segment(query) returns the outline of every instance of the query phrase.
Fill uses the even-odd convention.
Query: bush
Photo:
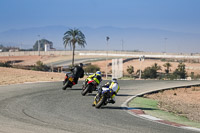
[[[148,79],[149,78],[154,79],[152,78],[157,78],[158,76],[157,71],[160,70],[161,70],[161,66],[160,66],[156,63],[154,64],[150,67],[145,68],[144,72],[142,74],[142,78]]]
[[[197,74],[195,77],[195,79],[200,79],[200,74]]]
[[[146,79],[151,78],[157,78],[157,71],[151,67],[146,67],[148,68],[145,68],[144,72],[142,74],[142,78]]]
[[[44,62],[38,61],[37,60],[36,64],[32,69],[32,70],[41,71],[49,71],[50,69],[51,68],[46,65],[42,63]]]
[[[0,62],[0,67],[11,67],[10,63],[8,62]]]
[[[87,65],[84,69],[85,72],[91,73],[95,73],[96,71],[100,71],[100,68],[96,65]]]
[[[181,62],[180,62],[177,69],[173,72],[173,75],[178,79],[185,79],[187,75],[186,72],[185,68],[185,64],[184,64]]]
[[[134,73],[134,68],[131,64],[130,66],[127,66],[127,71],[130,75],[130,77],[132,77],[132,73]]]

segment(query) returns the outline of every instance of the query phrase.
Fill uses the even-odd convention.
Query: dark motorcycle
[[[94,100],[93,105],[94,106],[97,108],[99,108],[104,105],[107,105],[107,103],[110,103],[110,100],[114,92],[108,88],[101,87],[98,92]]]
[[[88,93],[92,93],[92,92],[97,90],[98,82],[97,84],[96,80],[93,80],[89,81],[85,81],[88,83],[83,82],[83,85],[81,94],[84,96]]]
[[[67,86],[68,87],[72,88],[73,85],[75,85],[74,78],[73,74],[66,74],[65,78],[63,82],[63,86],[62,89],[65,90],[66,90]]]

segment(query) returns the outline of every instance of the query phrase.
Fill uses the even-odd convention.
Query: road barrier
[[[85,55],[91,56],[95,55],[100,56],[107,56],[124,57],[133,57],[138,58],[142,57],[149,58],[175,58],[192,59],[200,59],[200,54],[184,54],[166,53],[162,53],[144,52],[139,52],[121,51],[108,51],[108,54],[107,51],[75,51],[75,54],[84,56]],[[72,55],[72,51],[39,51],[41,52],[35,51],[19,51],[17,52],[0,52],[0,56],[26,56],[41,55],[49,55],[47,56],[56,55]]]

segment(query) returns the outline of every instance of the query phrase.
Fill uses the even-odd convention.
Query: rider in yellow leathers
[[[102,80],[101,73],[102,72],[98,71],[96,73],[89,76],[88,77],[85,81],[85,83],[86,85],[88,81],[95,80],[97,84],[101,84],[100,83]]]
[[[104,85],[101,87],[104,87],[109,88],[111,93],[113,94],[109,102],[114,104],[116,100],[115,101],[115,97],[118,92],[120,88],[119,84],[118,83],[116,78],[113,78],[112,80],[108,82]]]
[[[108,88],[109,88],[110,92],[112,95],[108,102],[114,104],[116,100],[115,101],[115,97],[118,92],[120,88],[119,84],[118,83],[116,78],[113,78],[112,80],[108,82],[104,85],[101,87]],[[91,105],[94,106],[95,106],[96,102],[96,100],[93,101],[95,102]],[[99,94],[97,94],[94,99],[96,99],[96,96]]]

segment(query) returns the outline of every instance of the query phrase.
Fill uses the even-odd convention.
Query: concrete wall
[[[182,54],[166,53],[162,53],[144,52],[136,52],[118,51],[84,51],[75,51],[75,54],[82,55],[88,55],[93,56],[91,55],[108,56],[106,55],[110,56],[127,57],[134,57],[138,58],[142,56],[144,56],[150,58],[179,58],[200,59],[200,54],[190,55],[192,54]],[[40,51],[40,53],[37,51],[20,51],[18,52],[0,52],[0,56],[24,56],[39,55],[71,55],[72,53],[72,51]]]
[[[0,56],[25,56],[40,55],[38,54],[43,55],[71,55],[72,52],[70,51],[45,51],[47,52],[43,51],[40,51],[40,53],[37,51],[21,51],[17,52],[0,52]]]

